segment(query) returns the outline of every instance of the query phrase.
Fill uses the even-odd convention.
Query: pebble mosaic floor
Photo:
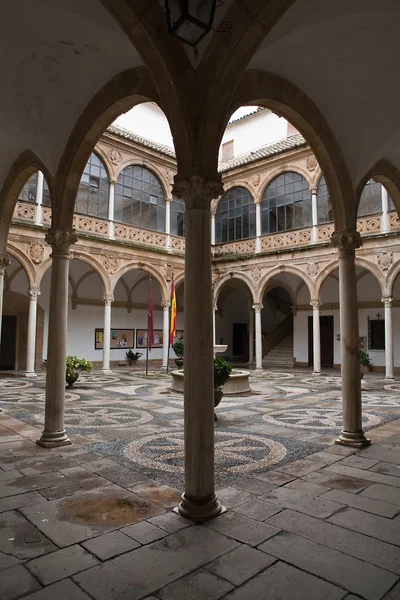
[[[300,459],[321,450],[335,439],[341,427],[340,375],[312,377],[309,372],[293,370],[286,372],[271,371],[251,372],[252,393],[239,397],[224,397],[217,411],[215,455],[217,485],[262,473],[285,463]],[[83,374],[71,390],[66,393],[65,426],[68,434],[79,439],[79,443],[123,465],[140,468],[141,472],[161,482],[181,489],[183,485],[184,457],[183,438],[183,397],[169,391],[170,377],[156,372],[146,375],[140,372],[129,373],[125,371],[106,376],[99,373]],[[42,374],[37,379],[28,381],[24,378],[0,378],[0,408],[6,413],[40,429],[44,421],[45,380]],[[362,381],[363,399],[363,423],[366,431],[397,418],[400,405],[400,382],[389,383],[381,377],[370,374]]]

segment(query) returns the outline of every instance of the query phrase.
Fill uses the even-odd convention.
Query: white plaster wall
[[[248,332],[249,330],[249,311],[247,299],[244,293],[240,289],[230,292],[221,308],[223,312],[223,318],[216,312],[216,343],[227,344],[228,346],[226,351],[219,355],[232,357],[233,326],[232,328],[233,323],[242,323],[248,325]]]
[[[298,311],[297,315],[294,318],[294,355],[297,362],[308,363],[308,318],[312,316],[312,310],[309,311]],[[339,310],[320,310],[320,316],[334,316],[334,364],[340,364],[340,340],[337,339],[340,332]]]
[[[165,115],[158,106],[152,103],[145,103],[135,107],[119,116],[114,123],[114,124],[133,132],[140,136],[145,138],[167,146],[173,149],[174,147],[172,136],[168,121]]]
[[[248,120],[240,121],[228,127],[223,136],[221,144],[234,140],[234,157],[238,156],[287,137],[287,121],[271,112],[267,111],[255,117]],[[219,160],[221,159],[221,149],[220,147]]]

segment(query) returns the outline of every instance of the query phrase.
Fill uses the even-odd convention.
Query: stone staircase
[[[293,331],[290,331],[273,347],[263,359],[263,367],[273,367],[277,366],[286,368],[293,367]]]

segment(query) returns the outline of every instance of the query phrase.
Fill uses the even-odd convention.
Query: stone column
[[[385,356],[386,372],[385,379],[394,379],[394,360],[393,337],[392,312],[392,305],[393,297],[382,297],[381,301],[384,305],[385,317]]]
[[[256,369],[262,369],[262,329],[261,312],[263,308],[263,304],[254,304],[253,308],[255,312],[255,343],[256,365]]]
[[[211,244],[214,245],[215,245],[215,214],[212,214],[211,217]]]
[[[260,201],[255,203],[256,209],[256,241],[255,252],[258,253],[261,251],[261,205]]]
[[[311,300],[310,304],[313,308],[313,375],[321,375],[321,355],[320,332],[320,308],[323,304],[318,300]]]
[[[35,225],[42,225],[42,210],[43,196],[44,176],[42,172],[38,171],[37,187],[36,192],[36,210]]]
[[[29,288],[28,293],[30,298],[29,307],[28,325],[27,348],[26,369],[25,376],[32,378],[37,377],[35,370],[36,337],[37,309],[38,296],[40,295],[40,289],[36,288]]]
[[[218,311],[218,307],[217,304],[214,304],[213,307],[213,346],[217,345],[216,344],[216,312]]]
[[[165,214],[166,219],[165,223],[166,241],[166,248],[169,252],[171,249],[171,237],[170,232],[171,222],[170,211],[171,205],[171,201],[170,199],[166,199],[166,216]]]
[[[362,447],[370,444],[370,440],[365,437],[362,427],[361,384],[360,371],[358,311],[355,256],[355,249],[361,245],[361,238],[359,233],[353,230],[335,232],[332,236],[332,244],[338,248],[339,254],[339,290],[340,312],[341,360],[343,421],[343,429],[336,443],[356,447]]]
[[[45,421],[44,430],[41,437],[37,442],[41,446],[49,448],[67,445],[71,443],[64,429],[65,377],[68,307],[68,279],[70,254],[69,247],[79,239],[73,229],[67,230],[49,229],[44,240],[52,247],[52,265],[50,295],[48,345],[48,354],[46,376]]]
[[[4,285],[4,280],[6,267],[11,264],[11,258],[6,255],[0,255],[0,345],[1,343],[2,318],[3,316],[3,305]]]
[[[111,311],[112,303],[114,300],[114,296],[111,294],[104,294],[103,298],[104,306],[104,318],[103,341],[103,360],[102,373],[107,374],[111,374],[110,365],[110,356],[111,334]]]
[[[115,182],[111,181],[110,183],[109,190],[109,199],[108,210],[109,232],[109,239],[115,239],[114,232],[114,218],[115,196]]]
[[[253,366],[254,360],[254,312],[253,310],[249,310],[249,365]]]
[[[162,370],[166,372],[168,365],[168,352],[169,344],[170,322],[170,301],[166,301],[161,304],[163,311],[163,351]]]
[[[211,223],[210,202],[224,191],[220,181],[211,181],[198,176],[193,176],[188,179],[176,182],[173,191],[176,196],[184,199],[186,207],[185,291],[184,300],[185,359],[184,374],[184,421],[185,453],[185,491],[178,509],[181,515],[198,522],[202,522],[218,515],[223,510],[215,493],[214,468],[214,396],[213,373],[213,328],[211,256]]]
[[[311,189],[310,187],[312,202],[312,228],[311,239],[312,243],[315,243],[318,239],[318,220],[317,197],[317,189],[316,187],[312,187]]]
[[[381,226],[381,233],[385,233],[389,232],[390,228],[389,218],[388,211],[388,193],[385,187],[381,185],[381,201],[382,205]]]

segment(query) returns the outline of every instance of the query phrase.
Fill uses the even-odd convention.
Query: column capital
[[[112,294],[104,294],[102,299],[103,299],[104,304],[107,306],[111,306],[111,305],[114,300],[114,295]]]
[[[313,195],[317,195],[317,188],[318,190],[317,186],[310,186],[310,193]]]
[[[39,288],[32,287],[27,290],[28,297],[29,295],[31,299],[37,299],[41,294],[41,292]]]
[[[223,186],[220,180],[211,180],[200,176],[195,175],[186,179],[175,181],[172,190],[173,194],[178,198],[184,199],[187,208],[201,209],[208,208],[212,200],[223,194],[224,190]]]
[[[394,298],[390,296],[386,296],[388,297],[383,297],[381,298],[381,302],[383,303],[385,307],[391,307],[392,303]]]
[[[0,274],[4,275],[5,270],[11,263],[11,259],[8,255],[4,254],[6,255],[0,255]]]
[[[336,231],[332,234],[331,238],[331,242],[333,246],[338,248],[339,254],[341,256],[345,256],[354,255],[356,248],[360,247],[362,243],[361,237],[359,232],[355,230],[344,230],[342,231]]]
[[[69,254],[69,250],[70,246],[74,244],[78,241],[78,237],[74,229],[60,230],[62,229],[49,229],[45,236],[45,240],[52,248],[53,253],[58,253]]]
[[[310,301],[310,305],[314,308],[312,309],[320,309],[322,306],[322,302],[319,300],[315,299]]]
[[[167,301],[161,302],[161,307],[165,310],[169,310],[171,303],[169,300]]]
[[[252,308],[253,308],[256,313],[257,313],[261,312],[263,308],[263,304],[261,303],[256,303],[258,304],[253,304]]]

